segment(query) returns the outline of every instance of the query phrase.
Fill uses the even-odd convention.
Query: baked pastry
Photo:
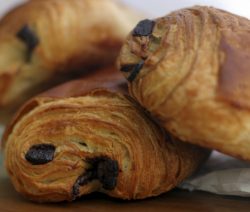
[[[114,63],[125,37],[129,31],[137,21],[138,17],[134,12],[120,3],[114,0],[38,0],[34,1],[29,1],[9,12],[0,22],[0,118],[12,107],[39,92],[64,81],[74,78],[95,68]]]
[[[96,191],[105,193],[110,196],[123,199],[140,199],[158,195],[171,189],[196,170],[208,155],[208,151],[192,145],[183,143],[163,131],[135,101],[126,94],[126,83],[118,77],[114,80],[116,76],[104,77],[102,72],[97,78],[74,81],[61,86],[29,101],[19,112],[5,133],[5,165],[16,190],[28,198],[40,202],[46,202],[71,201],[83,195]],[[75,88],[81,90],[74,93]]]
[[[242,159],[250,160],[250,140],[249,136],[250,128],[250,100],[250,88],[249,84],[250,74],[248,68],[250,56],[250,21],[242,17],[214,8],[197,6],[174,12],[162,18],[154,20],[145,20],[140,22],[129,36],[120,54],[119,63],[120,68],[129,81],[130,94],[142,105],[158,118],[167,130],[180,139],[201,146],[211,148]]]

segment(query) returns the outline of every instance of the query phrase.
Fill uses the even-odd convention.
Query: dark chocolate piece
[[[36,46],[38,45],[39,41],[36,35],[28,25],[24,25],[21,29],[16,35],[17,37],[25,43],[28,49],[28,57],[29,59],[31,55]]]
[[[151,35],[155,24],[155,22],[151,20],[146,19],[141,21],[136,25],[136,26],[133,31],[132,34],[134,36],[147,36]]]
[[[123,65],[120,70],[123,72],[129,72],[133,70],[136,65],[137,64],[126,64],[128,65]]]
[[[117,161],[112,160],[108,158],[107,158],[104,160],[99,162],[97,166],[97,177],[99,181],[103,184],[103,188],[109,190],[113,190],[115,187],[117,183],[117,177],[119,172],[118,163]]]
[[[75,200],[79,195],[79,187],[82,186],[86,185],[89,182],[93,180],[95,176],[94,177],[95,173],[94,173],[90,170],[86,172],[78,177],[74,185],[73,184],[72,194],[73,198],[71,199]]]
[[[87,147],[87,144],[83,142],[78,143],[83,146]]]
[[[143,67],[144,63],[144,61],[142,61],[139,63],[134,65],[134,67],[132,71],[131,72],[131,73],[127,79],[130,83],[131,82],[136,78],[140,71]]]
[[[72,199],[75,200],[79,195],[79,187],[85,185],[93,180],[99,180],[102,184],[104,189],[110,190],[114,189],[117,183],[117,178],[119,173],[119,169],[118,162],[107,157],[97,157],[95,158],[90,158],[86,159],[86,162],[90,164],[91,168],[85,171],[85,173],[78,177],[72,188]]]
[[[37,145],[33,145],[28,151],[25,156],[25,159],[33,165],[40,165],[48,163],[52,161],[54,157],[54,154],[56,147],[50,144],[39,144]]]

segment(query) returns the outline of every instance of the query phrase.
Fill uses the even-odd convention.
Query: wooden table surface
[[[220,196],[203,192],[191,192],[180,190],[174,190],[158,197],[140,201],[122,201],[110,198],[100,194],[91,195],[80,199],[71,203],[47,204],[39,204],[33,203],[25,199],[15,191],[1,164],[0,173],[0,212],[52,212],[76,211],[97,212],[116,211],[121,212],[125,211],[134,212],[145,212],[152,211],[159,212],[168,211],[172,212],[183,211],[187,212],[190,211],[199,211],[203,212],[208,211],[212,212],[217,211],[221,212],[226,211],[238,212],[241,211],[250,211],[250,198],[241,198]]]

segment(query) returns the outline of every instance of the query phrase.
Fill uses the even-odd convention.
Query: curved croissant
[[[183,143],[171,136],[166,134],[148,115],[138,104],[125,94],[124,82],[112,76],[101,81],[100,77],[93,79],[73,81],[29,101],[19,112],[5,133],[5,165],[16,190],[28,198],[40,202],[56,202],[65,200],[71,201],[83,195],[96,191],[105,193],[110,196],[123,199],[140,199],[158,195],[171,189],[196,170],[199,165],[208,155],[207,151],[198,147]],[[73,93],[74,88],[78,88],[81,92]]]
[[[4,115],[8,109],[37,93],[58,83],[78,76],[91,69],[105,65],[114,63],[125,37],[137,19],[136,15],[126,7],[114,0],[39,0],[34,1],[29,1],[9,12],[0,22],[0,116]]]
[[[249,135],[250,129],[250,86],[249,82],[250,76],[249,68],[250,60],[250,21],[246,19],[215,8],[198,6],[177,11],[156,20],[144,20],[139,23],[130,35],[120,54],[119,62],[120,68],[129,81],[130,94],[159,119],[167,130],[182,140],[205,147],[216,149],[220,151],[243,159],[250,160],[250,139]]]

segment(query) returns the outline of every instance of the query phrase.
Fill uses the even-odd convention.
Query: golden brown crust
[[[105,193],[110,196],[123,199],[141,199],[158,195],[173,188],[185,178],[192,174],[208,155],[206,150],[179,141],[172,136],[165,133],[136,102],[126,95],[119,85],[119,77],[114,81],[111,77],[109,82],[106,77],[102,85],[101,80],[83,80],[81,84],[77,81],[72,82],[58,88],[53,91],[36,98],[36,104],[26,104],[21,111],[9,130],[5,134],[6,143],[5,152],[5,164],[16,190],[28,198],[40,202],[56,202],[65,200],[71,201],[80,196],[96,191]],[[47,162],[40,165],[32,164],[32,156],[27,155],[31,148],[42,144],[51,145],[55,147],[54,157],[43,158]],[[109,161],[109,176],[117,172],[115,181],[107,181],[95,174],[93,180],[89,179],[90,175],[86,175],[91,170],[95,170],[97,165],[94,161],[100,160]],[[81,95],[74,95],[70,87],[75,88],[76,83],[82,91]],[[113,182],[115,182],[115,187],[110,187]],[[115,168],[115,162],[120,169]],[[103,173],[105,166],[100,170]],[[111,161],[115,161],[112,167]],[[85,83],[90,83],[87,87]],[[103,86],[107,88],[99,88]]]
[[[249,32],[231,33],[227,35],[224,33],[221,39],[220,49],[225,53],[225,59],[221,66],[219,74],[219,83],[218,88],[220,96],[226,100],[239,107],[250,109],[250,83],[249,85],[250,78],[250,74],[249,70],[250,64],[250,47],[249,49],[250,43]],[[226,38],[229,37],[229,39]]]
[[[250,53],[249,43],[250,21],[242,17],[210,7],[195,7],[179,10],[156,20],[146,48],[144,40],[148,38],[130,35],[122,49],[118,63],[120,68],[131,62],[136,63],[141,60],[144,54],[144,65],[135,79],[129,83],[130,94],[152,113],[160,119],[166,129],[182,140],[195,144],[215,149],[243,159],[250,160],[249,151],[250,147],[249,136],[249,88],[248,81],[249,77],[248,68]],[[126,72],[125,78],[131,74]]]
[[[2,147],[4,147],[8,136],[11,132],[13,127],[21,118],[32,110],[39,106],[39,105],[49,101],[55,98],[62,98],[77,97],[85,95],[95,89],[101,88],[105,88],[111,91],[115,89],[115,91],[120,91],[125,94],[127,91],[127,85],[124,83],[125,81],[120,73],[113,67],[106,67],[108,68],[96,70],[94,75],[90,74],[81,79],[68,82],[50,89],[34,97],[29,100],[17,111],[15,115],[7,126],[1,142]]]
[[[98,67],[114,63],[125,37],[138,17],[129,9],[114,0],[105,0],[101,1],[97,0],[39,0],[37,1],[30,1],[16,8],[7,14],[0,22],[0,101],[1,110],[5,109],[37,93],[61,82],[74,78]]]

